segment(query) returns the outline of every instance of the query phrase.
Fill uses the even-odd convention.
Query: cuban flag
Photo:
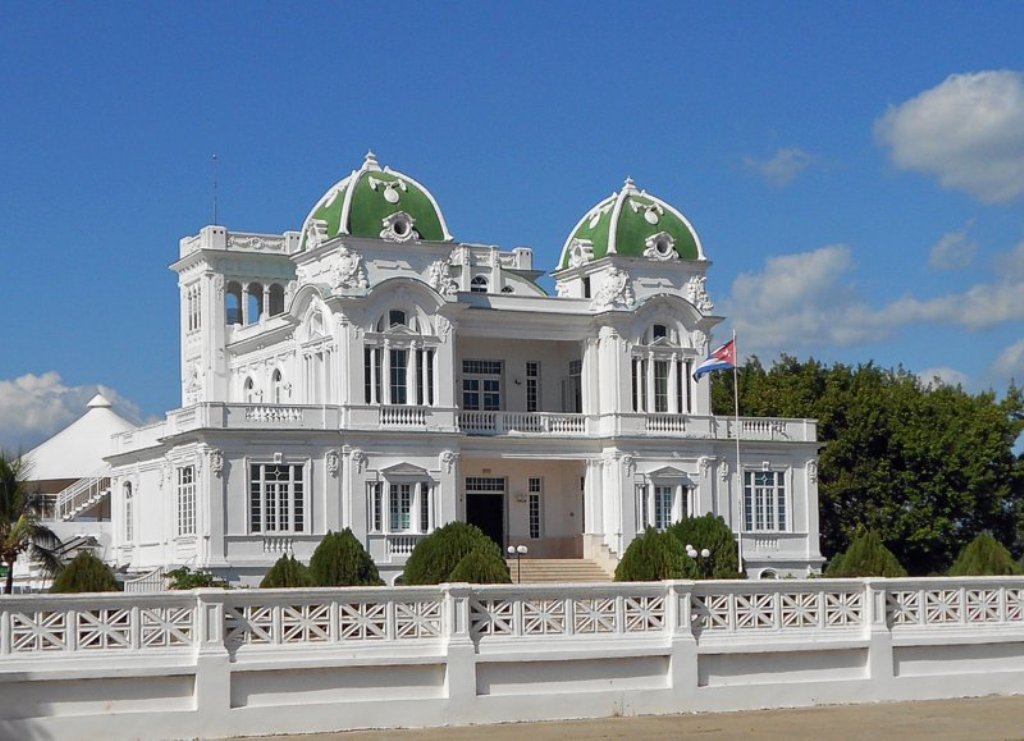
[[[708,358],[701,362],[696,368],[693,374],[693,378],[695,382],[699,380],[701,376],[707,373],[715,371],[732,369],[736,367],[736,361],[735,338],[711,352]]]

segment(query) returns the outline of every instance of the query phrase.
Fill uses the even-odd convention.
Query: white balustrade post
[[[879,701],[891,698],[891,689],[894,677],[894,659],[891,628],[887,624],[887,582],[883,579],[864,579],[865,591],[866,618],[869,642],[868,655],[868,670],[872,695],[870,699]]]
[[[197,630],[196,678],[194,687],[197,727],[212,735],[230,735],[229,716],[231,705],[231,676],[229,656],[225,643],[225,591],[213,589],[196,590],[196,608],[195,623]]]
[[[697,644],[691,624],[693,582],[681,581],[664,582],[666,593],[666,627],[670,635],[670,647],[669,685],[672,690],[674,706],[680,713],[695,708],[695,696],[699,685]]]
[[[476,660],[475,649],[470,631],[470,601],[472,590],[471,585],[460,583],[440,585],[444,596],[444,635],[446,654],[445,692],[450,706],[450,717],[469,717],[476,699],[477,690],[476,681]]]

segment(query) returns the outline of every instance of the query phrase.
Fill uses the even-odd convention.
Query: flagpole
[[[742,535],[743,513],[743,475],[741,464],[740,444],[741,430],[739,414],[738,374],[739,355],[737,349],[735,328],[732,332],[733,351],[736,361],[733,365],[735,431],[736,459],[737,503],[736,509],[738,513],[736,525],[737,535],[737,545],[738,571],[743,573],[743,546]]]

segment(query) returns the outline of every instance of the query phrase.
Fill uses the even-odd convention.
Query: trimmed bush
[[[449,575],[448,582],[463,582],[479,584],[498,583],[512,583],[507,562],[499,556],[494,549],[483,547],[477,547],[463,557]]]
[[[268,571],[259,585],[260,588],[294,588],[314,586],[314,582],[309,570],[306,566],[292,557],[287,555],[281,557]]]
[[[349,528],[337,533],[329,532],[320,543],[310,559],[309,572],[315,586],[329,587],[338,586],[380,586],[384,584],[371,557]]]
[[[877,533],[871,530],[858,534],[845,552],[833,557],[824,576],[841,578],[848,577],[904,577],[908,574],[895,556],[881,541]]]
[[[667,531],[684,546],[689,544],[699,551],[707,547],[711,554],[702,564],[698,563],[696,570],[700,578],[727,579],[742,579],[746,576],[738,570],[738,561],[737,544],[733,533],[722,517],[709,513],[703,516],[687,518],[671,526]]]
[[[684,545],[676,538],[667,532],[660,532],[653,528],[648,528],[644,533],[633,540],[624,554],[615,571],[615,581],[658,581],[667,579],[696,578],[696,563],[686,557]]]
[[[110,567],[99,559],[89,551],[81,551],[55,578],[50,589],[50,593],[74,593],[119,591],[120,587]]]
[[[504,560],[500,547],[476,526],[463,522],[452,522],[436,530],[421,540],[415,547],[406,564],[403,576],[403,583],[407,585],[429,585],[453,581],[452,572],[467,555],[477,549],[489,550],[498,560]]]
[[[957,559],[949,570],[948,575],[954,576],[1014,575],[1023,573],[1021,566],[1014,561],[1009,551],[989,533],[985,532],[980,534],[962,549]]]

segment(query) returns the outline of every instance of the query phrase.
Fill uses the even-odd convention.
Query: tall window
[[[176,530],[177,536],[183,536],[194,535],[196,531],[196,492],[195,469],[192,465],[177,468],[177,507]]]
[[[243,394],[244,400],[248,403],[253,403],[257,401],[257,393],[255,389],[254,381],[251,377],[247,377],[243,385]]]
[[[666,412],[670,409],[668,403],[669,399],[668,387],[669,385],[669,361],[657,360],[654,363],[654,412]]]
[[[272,376],[272,401],[276,404],[281,404],[284,399],[284,391],[285,393],[283,378],[281,371],[276,368]]]
[[[437,396],[435,376],[436,346],[439,340],[431,334],[431,322],[419,318],[415,311],[401,308],[390,308],[379,316],[364,348],[364,403],[372,405],[382,404],[399,405],[435,405]]]
[[[784,472],[780,471],[745,471],[744,476],[744,520],[746,531],[785,531],[787,527],[787,507]]]
[[[258,463],[250,465],[250,529],[252,533],[289,532],[306,532],[304,472],[304,467],[300,464],[265,464]]]
[[[657,485],[654,488],[654,527],[660,530],[668,528],[672,523],[672,516],[674,493],[675,487],[671,486]]]
[[[389,528],[391,532],[398,532],[411,530],[412,492],[412,484],[390,484],[389,489]]]
[[[123,487],[124,515],[124,538],[126,542],[132,542],[134,534],[133,531],[133,508],[133,488],[131,482],[124,482]]]
[[[407,394],[408,350],[390,349],[390,404],[406,404],[408,400]]]
[[[540,362],[526,362],[526,412],[538,412],[540,369]]]
[[[648,488],[647,484],[639,483],[635,485],[635,495],[637,502],[638,531],[642,531],[649,526],[650,520],[648,494]]]
[[[463,360],[463,409],[474,410],[496,411],[501,408],[501,383],[502,361],[493,361]]]
[[[486,277],[481,275],[478,275],[471,280],[470,291],[474,293],[488,293],[488,281]]]
[[[542,479],[538,477],[531,477],[528,481],[528,506],[529,528],[529,537],[532,539],[539,539],[542,534],[542,518],[541,507]]]
[[[197,331],[201,328],[201,286],[198,282],[185,289],[186,299],[186,326],[189,333]]]
[[[433,482],[425,479],[402,482],[369,482],[368,489],[369,522],[372,533],[428,533],[433,527],[433,502],[432,498]]]

